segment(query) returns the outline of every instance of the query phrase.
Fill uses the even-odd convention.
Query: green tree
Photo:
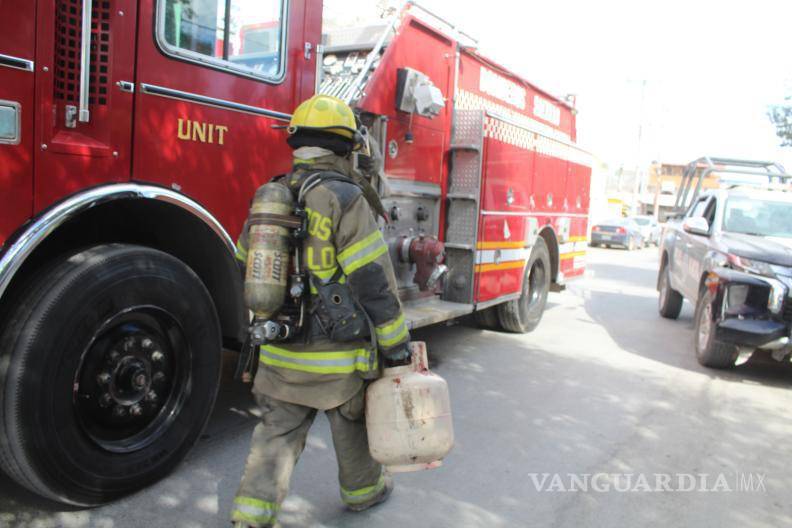
[[[785,98],[785,104],[771,106],[768,112],[768,116],[773,124],[776,126],[776,133],[781,140],[781,146],[792,146],[792,95]]]

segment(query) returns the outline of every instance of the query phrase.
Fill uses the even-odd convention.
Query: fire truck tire
[[[221,335],[217,314],[209,293],[195,273],[176,258],[157,250],[133,245],[111,244],[91,248],[55,262],[38,274],[20,295],[14,312],[0,334],[3,353],[0,357],[0,421],[0,464],[5,472],[21,485],[49,499],[80,506],[98,506],[144,487],[167,475],[181,461],[199,437],[211,413],[219,383],[221,360]]]
[[[523,292],[519,299],[508,301],[497,306],[499,321],[504,330],[516,333],[525,333],[533,331],[540,322],[545,308],[551,280],[551,269],[549,252],[545,240],[540,237],[535,244],[527,264],[523,285]]]

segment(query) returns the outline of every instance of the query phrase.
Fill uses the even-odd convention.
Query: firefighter
[[[287,494],[292,471],[305,445],[307,434],[318,410],[324,411],[329,419],[338,466],[341,501],[352,511],[361,511],[386,500],[392,489],[391,479],[370,456],[364,414],[364,397],[367,381],[379,377],[379,367],[410,364],[409,335],[397,292],[395,276],[386,245],[371,209],[378,205],[353,178],[352,153],[362,141],[354,113],[342,100],[319,94],[298,105],[291,120],[287,142],[294,151],[293,169],[283,180],[296,196],[305,181],[319,173],[333,176],[312,187],[304,197],[308,220],[308,235],[303,244],[304,265],[309,275],[308,317],[300,336],[290,341],[261,345],[253,392],[261,412],[261,421],[255,428],[243,478],[234,501],[232,519],[236,526],[275,527],[279,509]],[[372,336],[344,342],[330,340],[322,323],[318,289],[333,281],[346,285],[371,325]],[[245,263],[247,250],[247,230],[243,230],[238,245],[238,257]]]

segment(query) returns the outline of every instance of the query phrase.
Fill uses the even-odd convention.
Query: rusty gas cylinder
[[[373,458],[392,472],[407,472],[440,467],[442,459],[451,451],[454,440],[448,385],[443,378],[429,371],[425,342],[411,342],[412,361],[410,365],[384,369],[382,378],[368,386],[366,397],[366,420],[370,452]]]

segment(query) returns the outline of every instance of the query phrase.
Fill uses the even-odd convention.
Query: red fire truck
[[[583,273],[589,201],[590,157],[576,146],[575,109],[479,54],[473,41],[450,24],[412,5],[382,24],[323,34],[321,0],[5,0],[0,25],[0,260],[0,466],[21,485],[51,499],[79,505],[96,505],[136,490],[167,474],[186,455],[208,420],[220,381],[221,348],[240,349],[249,324],[234,247],[256,187],[291,167],[283,130],[295,105],[318,91],[343,98],[357,109],[385,163],[377,182],[391,221],[383,226],[412,328],[473,314],[484,327],[516,332],[531,331],[540,320],[548,291]],[[262,42],[242,46],[244,28],[262,28]]]

